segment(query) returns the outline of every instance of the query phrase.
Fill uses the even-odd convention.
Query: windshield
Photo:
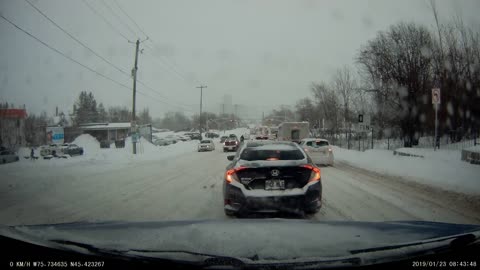
[[[248,161],[263,160],[301,160],[305,158],[301,151],[297,149],[292,149],[292,147],[278,147],[277,145],[273,146],[274,145],[270,146],[249,147],[242,151],[240,159]]]
[[[298,235],[304,242],[288,242],[288,250],[264,240],[264,248],[282,255],[301,254],[303,250],[326,252],[294,222],[371,222],[380,228],[386,222],[413,221],[480,225],[480,0],[357,0],[353,1],[309,0],[236,1],[232,0],[75,0],[2,0],[0,4],[0,191],[0,225],[75,224],[85,222],[172,222],[171,239],[188,236],[208,242],[209,233],[199,230],[189,235],[176,234],[177,222],[211,220],[234,223],[238,220],[260,222],[276,220],[293,224],[287,231],[276,227],[264,232],[265,238],[277,240],[287,234]],[[195,251],[195,246],[162,246],[164,242],[153,233],[148,243],[163,250]],[[238,231],[246,243],[231,244],[225,234],[224,248],[248,247],[249,234],[256,226],[247,226]],[[372,235],[368,238],[352,236],[351,246],[361,242],[371,244],[384,240]],[[262,253],[253,247],[248,259],[262,265]],[[326,231],[325,237],[337,238]]]

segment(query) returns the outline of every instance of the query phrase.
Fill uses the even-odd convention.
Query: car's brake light
[[[318,181],[321,179],[321,172],[319,168],[309,165],[303,165],[300,167],[303,167],[312,170],[311,175],[309,181],[309,182]]]
[[[242,170],[247,169],[247,167],[242,167],[244,166],[233,169],[227,170],[227,171],[225,175],[225,180],[230,183],[235,180],[235,181],[239,181],[238,180],[236,177],[235,173]]]

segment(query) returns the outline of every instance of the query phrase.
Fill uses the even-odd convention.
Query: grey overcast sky
[[[426,0],[371,0],[309,1],[253,0],[248,1],[152,0],[29,0],[53,20],[89,47],[124,71],[130,73],[134,58],[134,45],[127,42],[121,35],[133,40],[146,37],[119,8],[117,2],[151,39],[141,44],[144,51],[140,54],[138,78],[157,92],[150,90],[140,83],[137,89],[146,95],[137,94],[137,108],[149,108],[153,117],[161,116],[168,111],[184,111],[188,116],[199,111],[199,83],[209,86],[204,91],[204,102],[208,111],[218,112],[225,94],[231,95],[233,104],[249,104],[246,108],[256,115],[263,109],[267,111],[281,104],[294,105],[297,100],[310,95],[309,86],[313,81],[328,80],[336,68],[346,65],[352,65],[360,47],[382,30],[399,21],[414,21],[433,28],[433,16]],[[25,103],[28,112],[53,114],[56,106],[66,112],[71,112],[74,102],[82,90],[92,91],[98,102],[103,102],[106,106],[123,105],[132,107],[132,79],[104,62],[64,34],[23,0],[0,0],[0,11],[2,15],[50,45],[85,65],[127,86],[128,90],[60,56],[0,18],[0,33],[2,44],[0,52],[0,100],[20,105]],[[456,14],[461,15],[466,23],[476,27],[480,27],[480,0],[463,0],[457,1],[437,0],[441,21],[448,21]],[[114,30],[92,11],[85,3],[86,2],[113,25]]]

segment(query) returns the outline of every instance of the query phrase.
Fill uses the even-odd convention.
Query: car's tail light
[[[321,173],[319,168],[309,165],[302,165],[301,167],[307,168],[308,169],[312,171],[311,174],[309,181],[310,182],[319,181],[321,178]]]
[[[227,170],[225,176],[225,180],[229,183],[233,182],[231,181],[235,181],[239,182],[237,176],[236,177],[236,172],[246,169],[248,167],[238,167],[238,168]]]

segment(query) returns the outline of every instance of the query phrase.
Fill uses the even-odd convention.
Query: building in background
[[[109,148],[112,143],[116,143],[118,148],[120,144],[124,146],[125,138],[130,135],[131,126],[131,122],[125,122],[121,123],[87,123],[79,125],[78,128],[83,132],[81,133],[89,134],[97,139],[100,143],[102,148]]]
[[[19,147],[26,145],[25,126],[25,120],[27,116],[26,109],[0,109],[0,145],[9,148],[13,150],[18,150]]]

